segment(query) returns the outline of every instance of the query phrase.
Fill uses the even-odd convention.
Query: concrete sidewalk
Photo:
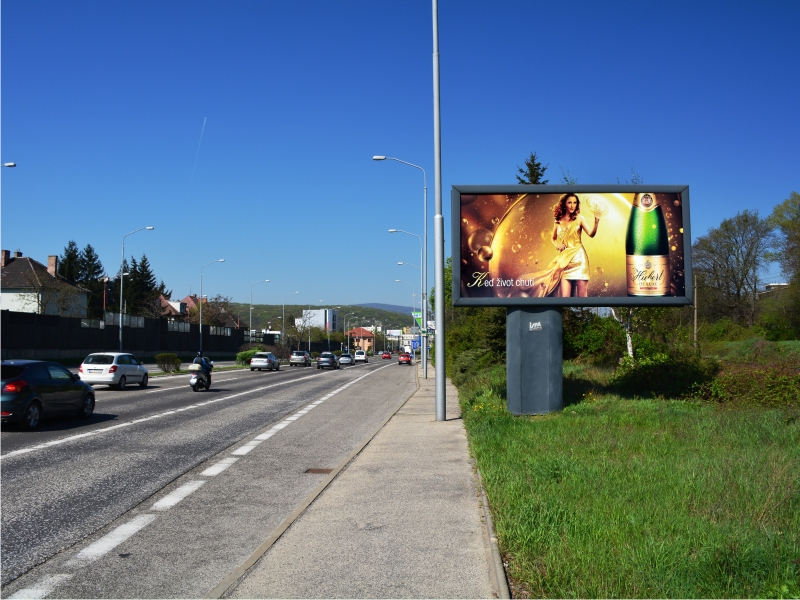
[[[261,549],[257,561],[221,593],[229,598],[508,598],[508,590],[489,520],[487,527],[482,490],[474,472],[461,419],[456,389],[447,381],[447,422],[435,422],[434,371],[429,367],[429,379],[423,380],[418,366],[419,388],[313,502],[270,547]]]

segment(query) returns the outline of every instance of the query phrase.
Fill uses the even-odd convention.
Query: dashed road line
[[[187,483],[178,488],[152,505],[151,510],[163,511],[171,508],[192,493],[201,487],[206,482],[202,480],[195,480]]]
[[[229,457],[224,459],[203,471],[200,475],[207,476],[215,476],[219,474],[236,462],[239,459],[234,457]]]
[[[58,585],[72,577],[72,574],[56,574],[46,577],[33,587],[19,590],[14,594],[8,597],[9,600],[22,599],[39,599],[44,598],[52,592]]]
[[[65,564],[68,566],[83,566],[98,559],[148,525],[156,518],[156,515],[150,514],[143,514],[136,517],[130,521],[116,528],[89,546],[85,548],[69,561]]]

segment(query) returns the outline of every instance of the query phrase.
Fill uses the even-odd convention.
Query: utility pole
[[[697,318],[698,314],[697,305],[697,275],[694,273],[693,306],[694,325],[693,330],[693,337],[694,347],[697,348]]]

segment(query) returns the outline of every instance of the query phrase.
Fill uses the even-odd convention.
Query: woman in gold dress
[[[553,295],[560,297],[587,297],[589,274],[589,259],[581,241],[581,232],[585,231],[590,237],[595,237],[600,219],[599,213],[595,213],[593,226],[590,228],[584,216],[580,214],[580,200],[576,194],[569,193],[562,196],[554,208],[555,222],[551,240],[560,254],[550,264],[546,270],[533,274],[535,285],[533,291],[535,296],[541,297]]]

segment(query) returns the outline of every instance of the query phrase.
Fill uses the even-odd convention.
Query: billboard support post
[[[521,306],[507,308],[507,407],[513,415],[530,415],[543,414],[563,410],[563,387],[562,360],[563,342],[562,311],[561,307],[536,306]]]

